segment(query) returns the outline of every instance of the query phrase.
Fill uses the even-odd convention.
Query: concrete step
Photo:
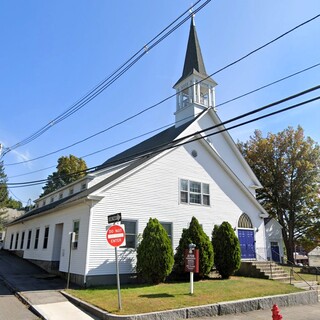
[[[272,262],[261,262],[257,261],[252,263],[252,266],[259,270],[259,271],[265,275],[270,279],[271,279],[282,282],[289,282],[290,280],[290,275],[282,268],[276,264]]]

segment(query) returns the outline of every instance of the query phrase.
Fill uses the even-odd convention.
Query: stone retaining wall
[[[274,304],[276,304],[280,307],[310,304],[314,304],[318,302],[318,292],[314,290],[313,290],[290,294],[271,296],[220,303],[209,305],[193,307],[157,312],[142,314],[117,316],[109,313],[82,301],[70,295],[63,291],[61,292],[73,303],[79,306],[85,310],[103,320],[165,320],[186,319],[198,317],[207,317],[246,312],[262,309],[271,309]]]

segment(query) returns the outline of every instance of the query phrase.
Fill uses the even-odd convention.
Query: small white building
[[[271,218],[265,218],[264,221],[265,221],[266,243],[266,247],[267,259],[279,263],[283,263],[284,261],[284,250],[282,232],[282,226],[275,219]]]
[[[318,246],[308,253],[309,265],[311,267],[320,267],[320,247]]]
[[[192,217],[196,217],[210,238],[214,225],[227,221],[233,226],[240,240],[242,260],[267,259],[264,249],[258,256],[257,249],[266,247],[264,218],[269,215],[255,198],[255,190],[262,186],[238,149],[228,132],[224,130],[215,108],[215,82],[207,75],[203,61],[195,26],[191,23],[183,74],[174,87],[177,92],[175,119],[175,125],[107,160],[95,171],[80,180],[36,200],[36,208],[17,219],[8,228],[5,243],[5,249],[19,252],[21,256],[49,269],[67,273],[69,256],[71,252],[70,268],[73,281],[85,286],[115,282],[115,251],[106,245],[107,216],[120,212],[126,229],[126,246],[119,248],[121,281],[129,281],[135,271],[137,239],[144,229],[150,217],[158,219],[168,232],[173,248],[177,247],[182,233],[182,229],[188,227]],[[70,251],[70,232],[75,232],[75,240]]]

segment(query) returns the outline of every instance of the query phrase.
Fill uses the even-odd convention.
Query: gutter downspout
[[[87,279],[87,275],[89,268],[90,249],[91,248],[90,244],[91,240],[91,231],[92,219],[93,213],[92,215],[93,207],[93,200],[90,200],[89,205],[87,202],[87,204],[89,208],[89,214],[88,233],[87,242],[86,259],[85,264],[84,281],[84,285],[86,288]],[[85,201],[86,203],[86,200]]]

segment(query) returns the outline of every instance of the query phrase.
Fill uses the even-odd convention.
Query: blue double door
[[[240,229],[238,229],[238,235],[240,244],[241,252],[241,258],[244,259],[255,259],[256,257],[255,249],[254,230]]]

